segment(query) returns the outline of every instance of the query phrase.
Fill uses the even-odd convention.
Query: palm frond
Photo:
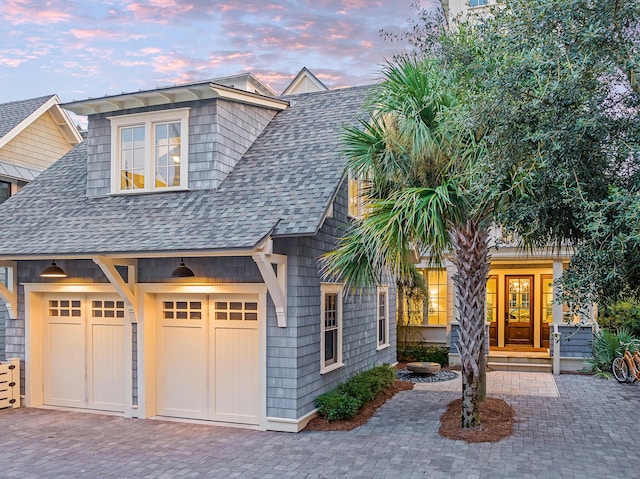
[[[321,260],[323,277],[342,281],[351,289],[359,289],[380,283],[385,273],[391,273],[397,278],[406,278],[411,275],[415,256],[427,250],[433,259],[442,258],[450,245],[450,226],[460,221],[464,216],[467,205],[466,199],[458,194],[454,184],[446,184],[435,188],[409,188],[395,194],[388,198],[371,200],[368,205],[369,209],[364,218],[356,224],[350,233],[341,239],[338,248],[324,255]]]

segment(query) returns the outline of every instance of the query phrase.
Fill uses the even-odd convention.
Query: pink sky
[[[391,43],[381,37],[380,30],[400,33],[409,30],[408,21],[416,12],[411,0],[273,0],[217,1],[195,0],[3,0],[0,5],[0,103],[57,92],[63,102],[190,81],[213,78],[250,71],[279,93],[302,67],[307,67],[331,88],[373,83],[383,62],[405,46],[400,43]],[[422,0],[422,5],[430,5],[438,0]]]

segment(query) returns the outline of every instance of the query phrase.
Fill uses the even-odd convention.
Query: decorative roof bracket
[[[18,303],[17,294],[17,276],[16,272],[17,266],[17,262],[13,261],[0,261],[0,267],[6,268],[6,285],[0,282],[0,296],[5,301],[8,315],[10,319],[17,319],[17,314],[18,310],[17,307]]]
[[[287,259],[286,255],[268,254],[259,251],[251,256],[258,267],[275,306],[277,318],[278,327],[287,327],[286,317],[287,302],[286,285],[286,275]],[[274,263],[276,265],[277,275],[273,267]]]
[[[105,256],[96,256],[93,260],[101,269],[111,284],[125,303],[126,307],[137,317],[137,303],[135,293],[135,285],[137,281],[137,260],[133,259],[113,258]],[[125,281],[115,266],[126,266],[128,269],[128,281]]]

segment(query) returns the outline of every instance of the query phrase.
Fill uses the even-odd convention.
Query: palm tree
[[[347,128],[344,139],[347,168],[358,177],[367,179],[365,195],[366,213],[340,241],[338,247],[323,258],[324,276],[344,281],[350,289],[357,289],[378,283],[389,272],[397,278],[411,277],[415,252],[427,255],[434,264],[440,264],[448,256],[458,269],[453,279],[458,300],[462,378],[462,427],[471,428],[480,424],[479,403],[483,397],[482,380],[485,369],[485,297],[489,263],[489,225],[499,197],[488,179],[490,170],[483,162],[482,134],[468,125],[469,97],[448,74],[436,59],[403,56],[388,64],[383,71],[383,81],[373,94],[368,107],[369,119]]]

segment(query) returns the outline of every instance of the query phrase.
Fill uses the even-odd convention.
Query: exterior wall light
[[[172,272],[171,277],[176,278],[180,278],[193,277],[195,276],[193,271],[185,265],[184,260],[185,259],[181,258],[181,261],[178,267]]]
[[[49,278],[63,278],[67,277],[66,272],[55,263],[55,260],[52,260],[51,264],[47,267],[40,273],[40,277]]]

